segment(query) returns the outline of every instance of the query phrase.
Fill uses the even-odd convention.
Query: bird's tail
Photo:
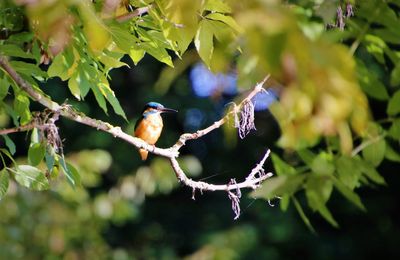
[[[146,160],[148,155],[148,151],[143,149],[139,149],[139,151],[141,158],[143,161]]]

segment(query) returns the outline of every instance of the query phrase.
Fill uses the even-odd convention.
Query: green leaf
[[[98,57],[99,61],[105,65],[105,70],[107,71],[113,68],[118,68],[124,66],[130,67],[125,63],[120,61],[117,59],[109,55],[102,53],[102,55]]]
[[[51,172],[55,164],[55,154],[53,148],[54,147],[48,146],[45,152],[45,160],[48,171]]]
[[[80,58],[79,53],[80,52],[75,49],[69,48],[63,52],[59,53],[53,60],[47,71],[49,77],[58,77],[62,79],[64,81],[70,78],[75,72],[78,66],[78,62],[79,58]]]
[[[334,173],[335,168],[333,164],[332,160],[328,154],[326,153],[321,153],[317,155],[312,162],[311,167],[312,171],[315,173],[322,175],[330,175]]]
[[[387,109],[387,114],[391,116],[393,116],[399,113],[400,113],[400,90],[397,90],[394,95],[390,98]]]
[[[297,171],[296,170],[296,169],[282,160],[281,160],[279,156],[274,153],[273,152],[271,156],[275,171],[278,176],[289,175],[295,175]]]
[[[7,156],[13,163],[14,164],[16,165],[16,163],[14,159],[8,150],[3,148],[0,148],[0,152]]]
[[[306,192],[306,194],[309,193],[309,195],[316,196],[318,200],[319,203],[325,204],[329,199],[331,195],[333,187],[333,183],[332,183],[331,179],[324,176],[313,174],[311,174],[307,179],[305,186]]]
[[[48,180],[44,174],[37,168],[29,165],[19,165],[14,169],[10,169],[15,175],[15,179],[19,184],[28,188],[34,190],[40,191],[49,189],[49,184]]]
[[[288,207],[290,203],[290,195],[286,194],[282,196],[280,202],[280,207],[283,212],[287,211]]]
[[[11,138],[8,137],[8,135],[2,135],[5,141],[6,145],[8,148],[11,154],[14,155],[16,151],[16,147],[14,143]]]
[[[18,94],[14,100],[14,110],[16,113],[20,118],[20,123],[23,124],[29,123],[31,119],[31,114],[29,108],[29,106],[30,102],[28,97],[22,94]]]
[[[307,166],[311,167],[311,166],[313,162],[316,157],[316,154],[307,149],[302,149],[298,151],[297,152],[297,153],[303,161]]]
[[[34,59],[33,55],[22,50],[19,46],[11,44],[2,44],[4,45],[0,45],[0,55],[7,56],[17,57],[30,59]]]
[[[364,63],[360,60],[357,60],[357,73],[359,82],[362,89],[365,92],[371,97],[380,100],[387,100],[389,97],[388,93],[385,86],[382,82],[374,72],[373,70],[367,68]]]
[[[106,101],[101,91],[98,86],[93,85],[91,88],[95,96],[96,100],[99,105],[103,110],[107,115],[107,106]]]
[[[127,119],[125,114],[117,98],[116,98],[114,93],[108,85],[108,81],[107,84],[103,83],[100,83],[99,86],[100,89],[105,96],[108,102],[110,103],[114,110],[116,114],[120,115],[121,116],[125,119]]]
[[[70,164],[65,162],[65,161],[62,155],[59,160],[60,161],[60,165],[62,166],[64,174],[66,175],[68,181],[72,187],[79,186],[80,184],[80,176],[77,170]]]
[[[159,46],[153,42],[142,42],[140,45],[146,52],[158,60],[168,65],[169,66],[173,67],[173,63],[171,58],[166,49]]]
[[[311,209],[319,212],[332,226],[338,227],[338,223],[334,219],[330,212],[326,206],[326,202],[327,202],[331,194],[333,188],[333,184],[330,178],[326,178],[325,176],[311,175],[307,180],[305,187],[306,197],[309,205]]]
[[[359,164],[361,168],[362,173],[366,176],[371,180],[376,183],[382,185],[386,185],[386,183],[384,179],[378,172],[374,167],[374,166],[369,163],[370,162],[360,160],[360,162]]]
[[[357,185],[359,181],[361,174],[361,170],[355,158],[349,157],[345,155],[343,155],[336,160],[336,169],[338,174],[339,180],[343,183],[350,189],[354,189]]]
[[[291,197],[296,209],[298,212],[301,218],[306,225],[312,233],[316,233],[315,230],[311,224],[311,223],[303,210],[300,204],[294,196]]]
[[[366,209],[362,202],[360,198],[354,191],[349,188],[339,180],[335,178],[333,178],[333,182],[336,189],[346,198],[360,209],[364,211],[366,211]]]
[[[28,150],[28,160],[31,165],[36,166],[44,159],[46,149],[44,145],[41,143],[35,143],[31,144]]]
[[[69,89],[73,95],[76,99],[80,100],[80,98],[81,94],[79,85],[77,80],[77,76],[79,76],[79,73],[75,73],[77,74],[75,75],[68,80],[68,85]]]
[[[199,27],[195,37],[195,46],[199,54],[199,55],[203,61],[207,66],[208,67],[210,67],[210,62],[212,55],[214,47],[213,44],[213,34],[214,36],[212,24],[211,26],[207,20],[203,20],[199,23]]]
[[[145,54],[145,50],[137,48],[131,48],[129,52],[129,56],[135,65],[137,65],[139,61],[143,58]]]
[[[295,193],[298,189],[299,190],[305,179],[305,174],[301,175],[279,176],[266,180],[261,187],[251,193],[250,196],[258,198],[272,199],[277,196],[281,196],[286,194],[290,195]]]
[[[18,61],[12,60],[14,61],[10,61],[10,65],[18,72],[25,75],[30,76],[35,75],[33,76],[43,77],[47,77],[47,73],[46,72],[41,70],[40,67],[35,64],[28,63],[20,61]]]
[[[33,128],[31,134],[31,143],[39,143],[40,141],[40,137],[39,132],[37,128]]]
[[[7,170],[6,172],[6,168],[2,168],[4,169],[0,170],[0,202],[3,197],[4,197],[7,192],[9,184],[9,176]]]
[[[231,10],[230,6],[223,1],[219,0],[206,0],[203,6],[201,11],[203,12],[205,10],[213,12],[226,13],[230,13],[231,11]]]
[[[8,92],[10,84],[6,77],[2,78],[0,78],[0,101],[4,99],[8,94]]]
[[[374,166],[376,167],[380,165],[380,164],[383,160],[385,155],[386,145],[384,138],[380,138],[379,140],[364,148],[362,151],[363,158]],[[380,137],[375,137],[378,138]]]
[[[396,162],[400,162],[400,153],[392,148],[388,143],[386,143],[385,158],[392,161]]]
[[[79,65],[78,68],[79,74],[78,74],[76,79],[80,89],[80,95],[83,99],[88,93],[92,86],[96,85],[93,83],[98,81],[97,77],[98,71],[92,66],[88,64],[82,64],[84,65]]]
[[[326,206],[326,205],[321,204],[323,205],[319,205],[318,209],[317,209],[320,214],[333,226],[337,228],[339,227],[339,225],[333,217],[329,210]]]
[[[396,86],[400,85],[400,60],[395,66],[395,67],[392,71],[390,77],[390,82],[391,86]]]
[[[395,119],[392,124],[390,128],[389,129],[388,134],[393,138],[397,140],[400,140],[400,118],[396,119]]]
[[[112,38],[118,47],[119,48],[126,53],[129,53],[132,47],[135,43],[139,41],[136,37],[129,32],[130,30],[126,28],[122,28],[126,25],[115,24],[115,23],[109,25],[109,29],[111,33],[112,37]]]
[[[220,13],[211,13],[206,16],[206,18],[218,21],[220,21],[226,24],[239,33],[242,33],[243,31],[243,30],[231,16],[227,16]]]

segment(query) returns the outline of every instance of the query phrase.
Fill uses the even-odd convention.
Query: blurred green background
[[[285,214],[278,208],[279,200],[273,201],[271,207],[266,201],[249,198],[246,190],[241,202],[242,214],[235,222],[227,194],[223,192],[196,194],[196,200],[192,200],[192,191],[178,183],[166,159],[151,156],[145,163],[141,161],[136,150],[130,145],[107,134],[62,118],[59,126],[67,159],[80,170],[83,187],[71,188],[61,176],[52,183],[50,191],[34,192],[11,183],[7,196],[0,202],[0,259],[174,259],[186,257],[190,259],[363,259],[381,258],[394,259],[400,257],[399,243],[400,239],[399,166],[385,161],[378,169],[387,181],[388,186],[372,186],[358,191],[368,211],[363,213],[335,192],[328,205],[341,227],[337,230],[318,215],[307,212],[317,232],[313,235],[305,226],[292,205]],[[111,112],[108,116],[97,106],[93,95],[89,94],[84,102],[75,102],[62,81],[52,80],[42,88],[59,102],[67,101],[91,117],[102,119],[131,132],[144,104],[150,101],[156,101],[180,111],[177,115],[165,115],[164,120],[165,127],[157,146],[167,147],[173,144],[181,133],[206,127],[223,115],[226,104],[235,96],[220,92],[207,97],[198,97],[192,86],[189,66],[168,88],[156,82],[164,67],[150,57],[146,57],[137,68],[130,62],[131,69],[126,67],[113,71],[111,85],[130,120],[126,122]],[[193,179],[217,183],[225,183],[232,178],[243,179],[261,158],[266,148],[270,148],[290,161],[291,153],[283,153],[274,144],[279,136],[279,127],[268,110],[256,111],[256,130],[243,140],[238,140],[220,129],[198,140],[189,142],[182,151],[181,163]],[[19,161],[25,160],[28,142],[26,133],[19,133],[12,136],[18,148]],[[271,163],[267,161],[266,169],[272,171]],[[299,197],[304,204],[303,193]]]

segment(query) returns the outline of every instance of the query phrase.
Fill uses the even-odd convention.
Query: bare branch
[[[125,133],[118,127],[113,126],[106,122],[91,118],[75,110],[69,105],[60,105],[41,93],[21,77],[10,65],[6,57],[0,56],[0,67],[3,68],[19,87],[30,95],[32,99],[38,102],[50,110],[53,116],[55,122],[60,115],[74,121],[97,129],[108,133],[131,144],[137,148],[142,148],[154,154],[169,158],[172,167],[178,180],[185,185],[192,188],[194,198],[196,190],[203,191],[226,191],[232,203],[232,208],[235,214],[235,220],[240,216],[240,208],[239,204],[241,195],[241,188],[247,188],[256,189],[265,180],[273,175],[271,172],[265,173],[263,166],[270,153],[268,149],[260,162],[255,166],[244,181],[238,183],[233,179],[227,184],[216,185],[207,183],[202,181],[195,181],[187,177],[177,161],[180,148],[184,145],[187,140],[191,140],[199,138],[220,127],[227,122],[230,115],[240,113],[244,106],[247,110],[254,109],[254,106],[248,106],[254,96],[264,90],[263,85],[269,77],[268,75],[261,83],[257,84],[254,88],[239,105],[234,105],[234,108],[226,114],[223,118],[206,128],[193,133],[186,133],[181,135],[177,141],[172,147],[164,149],[150,145],[142,140]],[[41,124],[30,124],[10,129],[0,130],[0,134],[4,134],[28,130]],[[246,111],[247,115],[254,113],[254,111]],[[55,127],[54,122],[49,122]]]
[[[238,106],[235,105],[233,109],[228,112],[223,118],[215,122],[211,125],[205,129],[199,130],[194,133],[188,133],[182,134],[176,143],[173,147],[173,149],[177,149],[178,151],[184,144],[185,146],[186,141],[191,140],[197,139],[220,127],[225,123],[228,121],[229,116],[230,116],[239,112],[243,106],[244,106],[249,102],[251,102],[251,99],[260,92],[265,91],[263,87],[264,83],[269,79],[270,75],[267,75],[263,80],[263,81],[257,84],[254,88],[241,102]]]
[[[14,133],[28,131],[34,128],[35,128],[35,123],[33,122],[28,123],[28,124],[17,127],[5,129],[1,129],[0,131],[0,135],[4,135]]]
[[[249,188],[256,189],[261,182],[273,176],[273,174],[269,172],[257,178],[246,178],[246,180],[242,182],[238,183],[233,186],[229,184],[222,184],[218,185],[214,184],[210,184],[202,181],[194,181],[186,176],[185,172],[181,168],[175,156],[170,158],[171,165],[179,181],[185,185],[193,189],[197,189],[201,191],[226,191],[240,189],[245,188]],[[258,168],[262,161],[255,167]],[[266,153],[269,154],[269,149]],[[253,168],[252,172],[255,170]],[[263,159],[264,161],[265,155]]]

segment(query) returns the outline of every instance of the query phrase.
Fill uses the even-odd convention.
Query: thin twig
[[[4,135],[13,133],[22,132],[28,131],[34,128],[35,128],[35,122],[30,122],[30,123],[16,127],[5,129],[1,129],[0,131],[0,135]]]
[[[384,135],[379,135],[374,138],[370,139],[367,141],[363,142],[355,148],[353,150],[351,154],[351,157],[353,157],[355,156],[364,149],[369,146],[379,141],[384,138]]]
[[[226,191],[239,189],[246,188],[251,188],[255,189],[258,185],[258,184],[274,175],[270,172],[264,174],[264,175],[257,178],[247,178],[242,182],[238,183],[233,186],[228,184],[221,184],[219,185],[215,184],[211,184],[201,181],[194,181],[186,176],[186,175],[181,168],[176,158],[169,158],[172,167],[176,174],[176,176],[180,182],[189,187],[200,190],[209,191]],[[252,172],[258,169],[258,171],[267,158],[270,152],[269,150],[268,150],[262,160],[256,166],[251,172]]]
[[[144,14],[148,12],[151,7],[151,5],[149,6],[138,8],[136,9],[131,12],[129,12],[125,14],[118,16],[115,19],[119,22],[124,22],[129,20],[133,18]]]
[[[191,140],[197,139],[220,127],[225,123],[227,122],[230,115],[232,114],[236,114],[240,108],[244,105],[249,102],[251,102],[251,99],[260,92],[264,90],[263,86],[268,79],[269,79],[270,75],[267,75],[263,80],[262,82],[258,83],[248,95],[243,99],[239,105],[234,107],[234,109],[230,110],[223,118],[215,122],[211,125],[204,129],[196,131],[195,133],[186,133],[181,135],[176,143],[172,148],[175,149],[179,150],[184,144],[185,146],[186,141]]]

